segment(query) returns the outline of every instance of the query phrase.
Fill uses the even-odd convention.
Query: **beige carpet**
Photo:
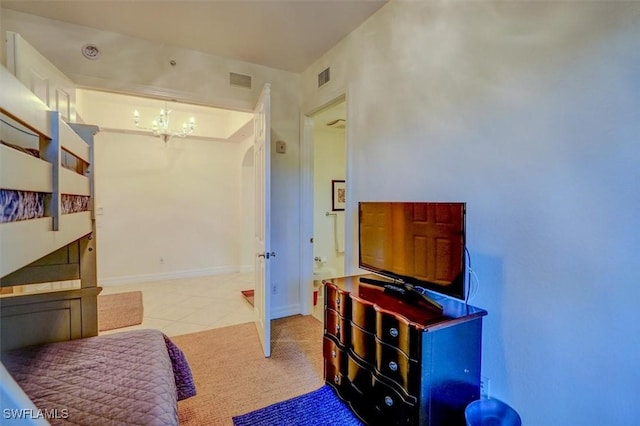
[[[322,343],[323,325],[311,316],[297,316],[272,321],[272,357],[264,358],[254,323],[250,323],[178,336],[171,338],[184,352],[191,367],[197,390],[197,396],[179,402],[180,424],[196,426],[209,425],[232,425],[232,417],[318,389],[324,384],[322,376],[323,372]]]
[[[141,324],[143,320],[143,304],[141,291],[118,293],[98,296],[98,327],[99,331],[104,331]]]

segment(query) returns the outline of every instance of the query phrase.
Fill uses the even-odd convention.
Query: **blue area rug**
[[[234,426],[316,426],[320,425],[353,426],[363,425],[342,400],[338,397],[330,386],[325,385],[317,390],[240,416],[233,417]]]

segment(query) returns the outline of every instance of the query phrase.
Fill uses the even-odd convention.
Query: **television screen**
[[[464,203],[418,202],[359,202],[359,267],[399,282],[422,287],[449,296],[465,300],[465,221],[466,207]]]

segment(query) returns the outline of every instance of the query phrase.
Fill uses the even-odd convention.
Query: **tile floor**
[[[238,273],[231,274],[189,278],[109,286],[104,286],[101,294],[110,294],[138,290],[142,291],[144,309],[143,324],[99,333],[104,334],[138,328],[154,328],[159,329],[169,336],[173,336],[253,321],[254,315],[252,306],[241,296],[241,291],[253,288],[254,273]]]

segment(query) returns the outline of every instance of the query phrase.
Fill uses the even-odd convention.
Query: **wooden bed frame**
[[[4,295],[0,300],[0,350],[6,350],[31,345],[98,335],[97,316],[97,296],[102,288],[97,287],[93,173],[93,137],[98,130],[96,126],[66,123],[4,67],[0,65],[0,85],[2,92],[0,111],[2,116],[25,127],[28,131],[39,136],[40,160],[0,143],[0,189],[42,192],[48,193],[44,218],[0,223],[0,288],[5,294],[13,286],[59,281],[80,280],[80,288],[29,294]],[[61,194],[70,194],[90,197],[89,211],[61,215]],[[71,154],[89,165],[86,174],[82,175],[61,166],[61,157]]]

